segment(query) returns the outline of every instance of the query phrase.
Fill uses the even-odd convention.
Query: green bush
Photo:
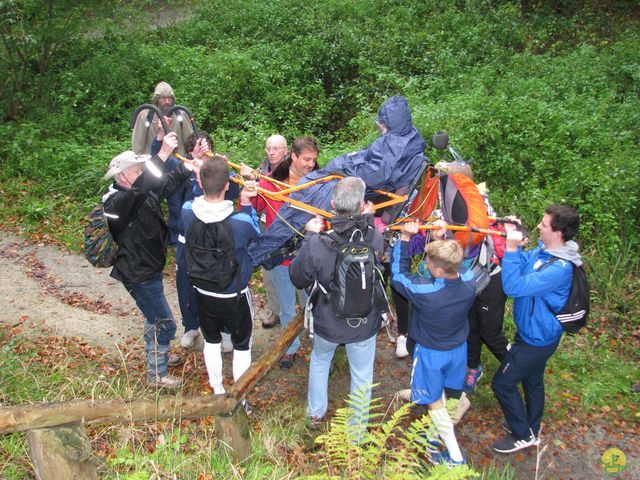
[[[129,145],[129,118],[138,105],[149,101],[154,84],[163,79],[173,85],[179,103],[191,108],[200,127],[213,135],[217,151],[229,152],[233,159],[256,165],[261,157],[264,138],[277,131],[291,138],[303,134],[316,135],[322,144],[321,164],[344,152],[364,147],[377,135],[371,121],[384,98],[399,93],[408,96],[416,124],[426,138],[442,128],[449,132],[453,146],[467,158],[473,158],[477,179],[488,180],[493,202],[501,213],[519,213],[532,229],[548,202],[575,203],[582,215],[581,243],[591,252],[596,245],[603,262],[613,262],[621,250],[637,255],[640,242],[638,219],[639,197],[640,51],[635,7],[630,3],[579,2],[580,9],[548,2],[500,2],[477,0],[449,2],[403,0],[392,5],[378,0],[309,2],[293,0],[266,3],[232,0],[199,3],[192,15],[165,28],[149,29],[145,2],[119,3],[108,12],[95,6],[87,11],[86,21],[74,23],[73,40],[56,51],[42,80],[27,68],[21,92],[0,89],[0,104],[23,104],[22,114],[0,126],[0,164],[8,192],[18,192],[21,179],[29,182],[31,199],[20,202],[20,212],[34,224],[46,214],[74,216],[76,211],[58,199],[48,206],[52,193],[61,193],[84,207],[104,185],[99,181],[109,159]],[[64,14],[65,2],[54,13]],[[436,159],[439,154],[430,149],[426,152]]]

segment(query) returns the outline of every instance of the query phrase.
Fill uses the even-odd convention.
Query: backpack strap
[[[152,123],[155,113],[153,110],[149,109],[148,110],[146,121],[147,129],[149,129]]]
[[[539,272],[543,270],[550,265],[556,261],[561,259],[557,258],[559,257],[552,256],[544,262],[536,271]],[[540,297],[543,302],[549,311],[555,316],[556,316],[558,312],[554,311],[548,303],[544,297]],[[534,298],[534,303],[535,301],[535,296]]]

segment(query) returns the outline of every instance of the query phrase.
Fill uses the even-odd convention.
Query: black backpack
[[[235,257],[235,247],[233,234],[230,222],[226,219],[218,222],[206,223],[196,217],[190,225],[186,234],[185,253],[186,272],[192,285],[203,290],[214,292],[222,292],[230,286],[238,268],[238,264]]]
[[[329,297],[333,312],[338,318],[348,321],[350,325],[353,320],[363,321],[369,315],[375,306],[382,311],[387,311],[386,304],[386,297],[382,283],[382,275],[372,243],[365,240],[365,236],[360,229],[355,229],[347,239],[333,231],[322,234],[331,238],[339,244],[331,286],[327,289],[320,285],[321,290]]]
[[[571,334],[576,333],[585,326],[590,309],[590,292],[587,275],[583,267],[571,263],[573,270],[572,283],[570,293],[565,306],[558,312],[554,311],[545,300],[545,305],[556,317],[561,324],[565,332]],[[559,258],[551,257],[537,270],[539,271],[545,268]]]
[[[84,230],[84,256],[94,267],[105,268],[113,266],[117,256],[117,246],[108,225],[108,220],[105,215],[103,203],[99,202],[86,217],[87,223]]]

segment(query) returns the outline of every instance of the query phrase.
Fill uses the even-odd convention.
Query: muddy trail
[[[0,231],[0,268],[3,273],[0,283],[0,327],[29,338],[44,336],[64,337],[105,349],[107,356],[117,356],[120,348],[141,350],[142,317],[121,284],[109,277],[110,269],[95,269],[81,256],[64,252],[54,246],[31,242]],[[627,467],[617,478],[640,478],[639,435],[632,426],[619,421],[614,415],[569,416],[543,425],[543,442],[538,451],[530,449],[511,455],[495,455],[489,448],[492,441],[503,434],[501,430],[502,416],[495,400],[476,402],[471,395],[472,406],[455,430],[459,443],[472,464],[479,469],[493,464],[499,466],[510,464],[515,470],[517,479],[539,478],[554,479],[560,478],[575,479],[607,478],[607,473],[602,464],[603,453],[609,448],[618,448],[626,454]],[[309,337],[303,334],[300,354],[291,370],[272,369],[248,395],[256,416],[284,404],[295,403],[303,405],[306,400],[308,359],[310,351]],[[378,338],[374,380],[379,383],[373,394],[381,398],[383,406],[394,406],[395,392],[409,386],[410,360],[395,358],[395,348],[382,330]],[[265,314],[265,300],[260,294],[254,294],[255,317],[254,321],[253,356],[254,361],[267,351],[280,334],[280,328],[265,329],[260,325]],[[330,413],[344,404],[349,387],[349,375],[345,355],[338,352],[336,370],[330,379]],[[197,347],[187,354],[190,375],[195,376],[204,391],[208,391],[205,366]],[[167,267],[165,274],[165,292],[179,323],[179,313],[172,267]],[[140,361],[134,375],[144,376],[144,363]],[[489,378],[480,381],[479,389],[490,389]],[[547,410],[555,408],[553,400],[548,399]],[[172,349],[180,353],[179,340]],[[177,339],[181,336],[183,328],[179,325]],[[225,357],[225,365],[230,365],[230,357]],[[231,378],[228,368],[225,377]]]

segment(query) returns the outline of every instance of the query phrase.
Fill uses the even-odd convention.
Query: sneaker
[[[395,327],[395,323],[396,323],[395,319],[390,312],[382,314],[383,321],[381,327],[385,328],[388,339],[391,343],[396,343],[396,339],[398,335],[397,329]]]
[[[169,354],[167,365],[169,367],[174,367],[178,366],[183,363],[183,359],[180,355],[174,354]]]
[[[443,443],[437,438],[430,438],[425,435],[427,434],[420,434],[419,436],[421,440],[425,447],[425,448],[429,455],[439,454],[444,448]]]
[[[477,369],[467,368],[467,371],[463,388],[464,392],[471,393],[475,392],[477,382],[482,378],[483,374],[483,369],[480,364]]]
[[[456,461],[452,460],[447,450],[441,452],[437,451],[430,454],[429,460],[435,465],[440,464],[446,464],[450,468],[460,465],[466,465],[467,463],[464,458],[460,461]]]
[[[454,426],[458,424],[466,412],[467,412],[471,405],[470,401],[465,393],[463,392],[459,400],[455,411],[451,418],[452,422]]]
[[[632,393],[640,393],[640,382],[636,383],[637,384],[632,385],[631,390]]]
[[[500,453],[512,453],[529,447],[539,445],[539,439],[532,434],[528,439],[517,439],[510,434],[510,435],[495,441],[492,445],[493,450]]]
[[[322,427],[323,422],[323,418],[321,417],[312,416],[307,418],[311,419],[310,420],[310,429],[316,431],[320,430]]]
[[[402,335],[398,335],[397,339],[396,340],[396,356],[399,358],[403,358],[408,357],[409,353],[406,346],[407,340],[406,336]]]
[[[180,346],[186,349],[193,347],[196,339],[200,333],[199,329],[193,329],[185,332],[184,333],[180,341]]]
[[[512,433],[511,427],[510,427],[509,423],[505,420],[501,423],[501,428],[506,432],[511,435]],[[531,429],[532,435],[536,440],[536,445],[538,445],[541,441],[541,432],[540,430],[537,434],[532,431]]]
[[[241,404],[245,412],[248,416],[252,414],[252,408],[250,404],[246,399],[242,399],[241,402]]]
[[[282,369],[288,370],[292,368],[296,355],[295,353],[291,354],[284,354],[280,360],[279,363],[279,367]]]
[[[221,352],[224,353],[229,353],[233,352],[234,349],[233,344],[231,340],[231,334],[223,332],[221,334],[222,338],[221,345]]]
[[[403,389],[396,392],[396,397],[406,402],[410,402],[411,400],[411,389],[409,388],[407,389]]]
[[[273,314],[271,314],[262,321],[262,326],[263,328],[268,329],[272,328],[280,323],[280,321],[279,317]]]
[[[147,376],[147,384],[154,387],[159,388],[175,389],[180,388],[183,384],[182,379],[177,378],[170,375],[166,375],[161,377],[156,375],[157,376]]]

